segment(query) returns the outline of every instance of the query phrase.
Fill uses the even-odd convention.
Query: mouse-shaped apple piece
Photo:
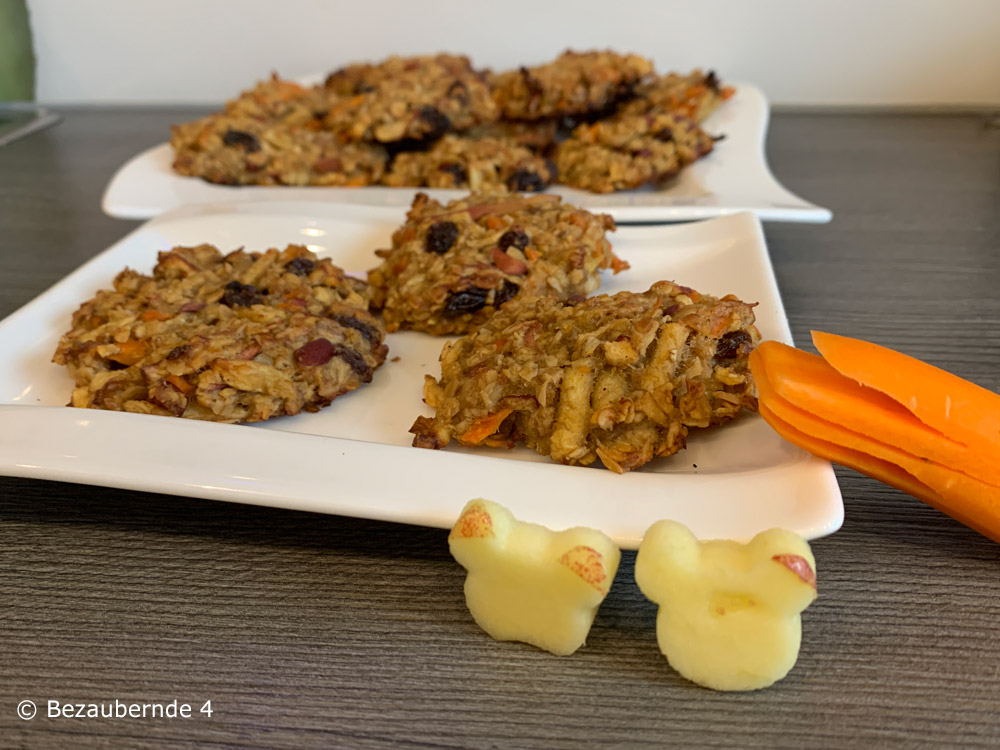
[[[477,624],[495,639],[525,641],[557,655],[569,655],[584,644],[598,609],[608,592],[616,573],[621,552],[607,535],[595,530],[580,527],[557,532],[536,524],[519,521],[502,505],[479,499],[468,503],[448,536],[451,554],[468,571],[465,586],[466,603]]]
[[[815,560],[807,543],[796,534],[779,528],[761,532],[746,545],[726,540],[699,541],[685,526],[671,521],[659,521],[644,534],[635,564],[636,581],[646,597],[660,605],[657,621],[657,642],[672,667],[688,680],[716,690],[753,690],[766,687],[786,676],[797,660],[801,637],[800,613],[817,597]]]

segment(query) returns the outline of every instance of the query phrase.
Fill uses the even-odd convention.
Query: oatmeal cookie
[[[584,114],[614,107],[618,102],[631,96],[636,85],[654,72],[650,60],[634,55],[622,55],[609,50],[579,53],[568,50],[554,61],[544,65],[496,74],[491,80],[494,97],[503,117],[516,120],[526,120]]]
[[[751,305],[731,296],[716,299],[663,280],[644,293],[625,292],[589,298],[575,305],[551,298],[526,299],[505,307],[476,331],[443,347],[440,380],[426,376],[424,401],[436,410],[434,418],[419,417],[411,429],[416,447],[441,448],[454,439],[466,446],[511,447],[519,442],[563,464],[588,465],[599,459],[618,474],[642,466],[657,456],[669,456],[684,447],[688,430],[722,423],[757,405],[747,357],[759,340]]]
[[[405,223],[393,236],[393,248],[376,251],[383,263],[367,273],[375,308],[381,308],[388,331],[407,328],[441,335],[470,332],[490,318],[503,304],[520,295],[580,298],[600,286],[599,269],[613,268],[616,272],[628,266],[613,255],[606,233],[615,229],[610,215],[596,215],[562,203],[557,195],[520,196],[516,194],[474,195],[443,205],[421,193],[416,196]]]
[[[349,277],[328,259],[320,259],[301,245],[255,254],[237,250],[225,256],[211,244],[163,251],[151,277],[126,269],[115,278],[112,290],[103,290],[74,313],[71,329],[61,339],[53,361],[67,367],[75,382],[70,406],[182,417],[222,422],[252,422],[319,409],[370,379],[387,355],[382,324],[368,312],[368,291],[366,282]]]
[[[251,118],[263,121],[280,121],[289,126],[298,125],[309,125],[315,127],[331,105],[339,97],[321,87],[304,87],[294,82],[281,78],[276,74],[272,74],[271,78],[257,83],[253,88],[243,92],[235,99],[228,101],[224,107],[224,113],[236,118]]]
[[[555,180],[556,165],[510,140],[493,138],[470,139],[448,134],[428,150],[398,153],[393,161],[391,170],[382,178],[385,185],[445,188],[467,188],[475,192],[488,188],[506,188],[512,191],[535,192],[544,190]]]
[[[297,185],[362,186],[376,183],[384,172],[387,161],[386,151],[377,145],[358,143],[345,143],[336,134],[319,130],[308,125],[288,125],[279,119],[263,120],[250,116],[223,113],[173,127],[171,141],[175,154],[172,168],[182,175],[199,177],[209,182],[228,185]]]
[[[679,115],[662,113],[641,115],[621,115],[589,125],[582,125],[575,129],[572,136],[557,147],[555,157],[560,182],[575,187],[601,193],[633,188],[673,176],[682,167],[712,151],[714,140],[687,118]]]
[[[342,97],[332,105],[324,118],[324,126],[353,140],[393,144],[412,142],[431,142],[448,132],[497,120],[498,113],[489,88],[481,74],[473,69],[467,57],[441,55],[420,57],[391,57],[378,64],[352,65],[331,74],[326,81],[326,89]]]
[[[459,133],[464,138],[476,140],[491,138],[504,139],[543,155],[548,154],[561,137],[566,137],[560,119],[543,119],[531,121],[514,121],[500,120],[496,122],[477,126]]]
[[[672,73],[640,84],[635,90],[635,98],[624,104],[620,111],[625,114],[640,115],[652,113],[673,113],[681,115],[700,123],[736,92],[732,87],[722,85],[714,71],[704,73],[700,70],[695,70],[685,76]]]

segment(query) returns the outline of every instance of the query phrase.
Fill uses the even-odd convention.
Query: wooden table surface
[[[1000,547],[916,501],[865,477],[837,469],[847,510],[843,530],[814,544],[821,596],[804,614],[801,655],[792,674],[772,688],[752,694],[718,694],[683,681],[657,652],[653,608],[633,583],[634,553],[625,553],[616,585],[600,611],[586,647],[572,657],[558,658],[524,645],[494,642],[478,630],[464,606],[462,569],[449,557],[444,531],[52,482],[0,478],[0,746],[18,748],[121,747],[553,748],[610,747],[975,747],[1000,745]],[[805,345],[812,327],[860,337],[901,349],[1000,391],[1000,132],[981,116],[778,114],[773,118],[767,152],[775,174],[792,190],[835,211],[831,225],[766,224],[768,243],[795,337]],[[192,113],[162,110],[70,110],[59,126],[0,149],[0,317],[10,313],[137,225],[102,216],[98,201],[109,178],[123,160],[163,139],[167,125]],[[178,701],[195,705],[193,719],[49,719],[43,715],[49,699],[68,703]],[[19,720],[15,706],[26,698],[40,705],[39,717]],[[196,713],[210,699],[212,717]]]

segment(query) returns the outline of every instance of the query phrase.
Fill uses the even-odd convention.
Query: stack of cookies
[[[322,85],[309,88],[274,77],[229,102],[221,113],[173,127],[174,169],[181,174],[227,185],[402,186],[538,192],[555,182],[602,193],[661,183],[712,150],[714,140],[697,125],[733,93],[711,73],[656,75],[652,62],[639,56],[608,51],[566,52],[549,64],[497,73],[475,69],[467,57],[444,54],[409,58],[392,57],[380,63],[350,65],[331,74]]]

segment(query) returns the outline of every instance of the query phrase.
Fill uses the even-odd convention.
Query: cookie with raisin
[[[470,332],[490,318],[496,311],[522,295],[578,299],[599,288],[601,270],[610,268],[617,272],[628,266],[614,255],[606,234],[616,228],[610,216],[591,213],[564,203],[555,195],[475,194],[443,205],[421,193],[415,198],[404,225],[394,233],[392,247],[376,251],[383,263],[368,272],[374,307],[381,310],[388,331],[411,329],[440,335]]]
[[[534,120],[547,118],[573,116],[611,110],[620,102],[633,96],[635,87],[653,73],[653,62],[636,55],[615,53],[611,50],[580,52],[568,50],[555,60],[544,65],[522,68],[494,75],[491,80],[495,100],[504,118],[515,120]]]
[[[151,276],[126,268],[114,280],[112,289],[101,290],[74,313],[70,330],[62,336],[52,361],[67,368],[75,383],[70,406],[180,417],[221,422],[252,422],[319,409],[369,381],[386,358],[385,328],[369,311],[369,286],[299,245],[259,253],[237,250],[225,255],[212,245],[174,248],[161,254]]]
[[[490,189],[506,189],[517,192],[536,192],[545,190],[557,177],[556,164],[509,140],[497,138],[471,139],[448,134],[428,150],[399,153],[395,156],[391,168],[381,181],[386,185],[440,188],[464,188],[475,192]]]
[[[617,474],[638,468],[659,456],[669,456],[683,448],[690,430],[728,422],[758,404],[747,358],[761,337],[754,325],[753,305],[730,295],[718,299],[664,280],[643,293],[627,292],[592,297],[574,304],[550,297],[527,299],[499,311],[480,328],[443,348],[440,378],[426,376],[423,400],[436,411],[433,417],[419,416],[412,428],[414,446],[437,449],[456,441],[463,446],[510,447],[520,444],[563,464],[586,466],[599,460]]]

